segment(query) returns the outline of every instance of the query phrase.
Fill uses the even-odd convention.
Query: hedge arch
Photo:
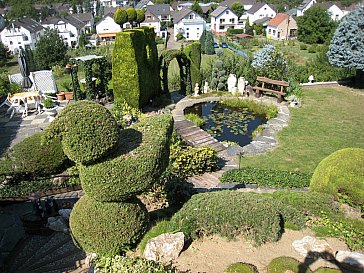
[[[172,50],[163,51],[159,59],[159,65],[161,72],[161,84],[163,93],[167,94],[169,93],[168,82],[168,68],[171,61],[176,58],[180,69],[180,78],[181,80],[180,85],[181,89],[180,92],[185,95],[189,95],[192,94],[191,71],[190,67],[191,65],[190,61],[187,56],[183,51],[174,49]]]

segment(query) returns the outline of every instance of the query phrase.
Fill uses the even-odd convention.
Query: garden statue
[[[207,81],[206,80],[203,88],[203,93],[208,93],[209,90],[209,86]]]
[[[235,85],[232,89],[232,94],[235,95],[236,94],[238,89],[237,88]]]
[[[194,95],[195,97],[199,96],[199,86],[197,82],[195,85],[194,91]]]
[[[311,74],[308,79],[309,81],[309,83],[313,83],[314,81],[314,76]]]
[[[244,77],[239,77],[238,82],[238,91],[240,94],[244,94],[245,90],[245,81]]]
[[[228,85],[228,91],[232,93],[233,92],[232,88],[236,86],[237,80],[235,74],[230,74],[227,81]]]

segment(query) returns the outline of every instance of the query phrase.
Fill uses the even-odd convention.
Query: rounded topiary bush
[[[251,264],[240,262],[229,265],[224,271],[224,273],[259,273],[257,267]]]
[[[81,248],[87,252],[95,252],[99,254],[118,254],[122,251],[139,242],[147,229],[148,217],[148,213],[144,205],[138,199],[134,199],[129,202],[99,202],[85,195],[75,204],[70,217],[70,226],[75,243]]]
[[[278,257],[274,259],[268,264],[267,269],[267,273],[282,273],[287,271],[295,273],[312,273],[312,272],[305,264],[301,263],[297,260],[295,258],[283,256],[282,257]]]
[[[119,139],[119,131],[116,120],[106,108],[99,104],[89,101],[78,101],[65,107],[48,128],[46,138],[49,139],[57,136],[61,137],[63,149],[68,158],[77,163],[89,164],[105,156],[115,149]]]
[[[313,191],[328,193],[338,198],[339,193],[347,195],[354,204],[360,205],[364,204],[364,149],[356,148],[347,148],[335,152],[324,159],[317,166],[311,179],[310,190]]]
[[[21,142],[15,145],[6,152],[4,156],[5,160],[2,160],[0,170],[0,174],[11,175],[20,175],[24,176],[45,175],[54,174],[61,170],[64,165],[67,158],[63,152],[61,143],[59,139],[53,139],[47,143],[42,144],[42,140],[43,132],[39,132],[25,139]]]
[[[149,118],[126,129],[121,132],[121,141],[118,151],[105,161],[91,165],[80,165],[80,177],[83,189],[88,195],[99,201],[122,201],[147,190],[159,177],[164,170],[168,163],[169,153],[169,142],[173,126],[171,115],[159,115],[153,118]]]

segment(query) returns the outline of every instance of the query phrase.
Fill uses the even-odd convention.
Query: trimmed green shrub
[[[63,150],[69,159],[77,163],[88,164],[96,161],[113,151],[118,143],[119,139],[119,131],[116,120],[106,108],[94,102],[88,101],[78,101],[65,107],[63,110],[50,125],[46,130],[45,139],[51,139],[58,136],[61,138]]]
[[[290,271],[294,273],[312,273],[312,272],[306,265],[291,257],[287,257],[283,256],[274,259],[268,264],[267,269],[267,273],[282,273],[288,271]]]
[[[54,139],[46,143],[42,144],[42,137],[45,132],[39,132],[25,139],[5,152],[4,156],[5,160],[0,160],[0,174],[9,175],[15,175],[26,176],[29,180],[29,176],[33,177],[37,175],[44,176],[57,173],[59,171],[64,167],[67,158],[63,152],[61,143],[59,139]]]
[[[281,218],[273,199],[264,197],[260,195],[244,193],[233,191],[219,191],[193,195],[189,201],[171,218],[172,225],[183,232],[188,237],[195,238],[204,235],[218,234],[225,237],[232,238],[243,234],[248,239],[253,241],[258,245],[268,242],[277,241],[281,233]]]
[[[144,205],[137,199],[133,199],[128,202],[99,202],[85,195],[75,204],[70,217],[70,226],[75,243],[86,252],[95,252],[99,254],[117,254],[128,249],[140,241],[147,228],[148,222],[148,213]]]
[[[258,103],[256,102],[251,100],[247,100],[235,98],[231,98],[233,99],[227,99],[220,102],[223,106],[224,105],[228,107],[239,108],[247,108],[254,113],[258,115],[263,116],[267,119],[275,118],[277,116],[278,112],[277,106],[276,106],[272,104],[266,105],[268,104]]]
[[[118,150],[103,161],[92,165],[80,165],[80,178],[84,192],[99,201],[122,201],[148,190],[153,183],[157,180],[168,164],[169,142],[173,126],[171,115],[159,115],[152,118],[145,119],[144,121],[137,123],[122,131]]]
[[[314,273],[341,273],[343,272],[339,269],[331,268],[322,267],[314,271]]]
[[[305,44],[300,44],[300,50],[307,50],[307,45]]]
[[[200,71],[201,61],[201,46],[200,42],[196,42],[189,44],[185,47],[183,51],[186,55],[190,62],[191,78],[191,82],[194,87],[197,82],[201,87],[201,75]]]
[[[224,273],[259,273],[257,267],[251,264],[241,262],[237,262],[239,263],[236,263],[229,265],[227,269],[224,270]]]
[[[179,175],[185,177],[212,171],[216,170],[218,160],[217,153],[214,149],[207,147],[201,147],[197,148],[191,147],[183,148],[179,146],[171,147],[170,159],[175,172]]]
[[[199,127],[201,127],[203,124],[204,126],[205,120],[196,114],[192,113],[188,113],[190,114],[186,114],[185,117],[188,121],[189,120],[195,125]]]
[[[108,257],[101,256],[96,259],[95,264],[95,268],[97,272],[102,273],[114,273],[118,272],[139,273],[144,273],[148,272],[153,273],[178,273],[179,271],[175,269],[170,266],[166,266],[162,264],[140,258],[134,258],[118,256]]]
[[[355,205],[364,205],[364,149],[358,148],[347,148],[345,149],[339,150],[333,153],[321,161],[316,168],[311,179],[310,188],[311,191],[324,192],[332,195],[338,200],[338,193],[347,195]]]
[[[259,186],[276,186],[288,188],[294,187],[299,188],[304,187],[308,187],[310,182],[310,176],[306,174],[295,172],[276,170],[264,170],[252,167],[243,167],[239,169],[235,169],[224,172],[220,180],[222,182],[235,182],[245,184],[256,184]]]

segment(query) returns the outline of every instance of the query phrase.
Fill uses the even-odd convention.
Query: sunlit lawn
[[[270,152],[260,156],[243,158],[241,161],[241,166],[253,166],[266,169],[276,169],[298,171],[312,173],[319,162],[328,155],[337,150],[348,147],[359,147],[364,148],[364,96],[363,92],[357,91],[342,87],[317,87],[304,90],[304,94],[303,107],[296,109],[291,109],[291,119],[289,125],[278,133],[279,147]]]

